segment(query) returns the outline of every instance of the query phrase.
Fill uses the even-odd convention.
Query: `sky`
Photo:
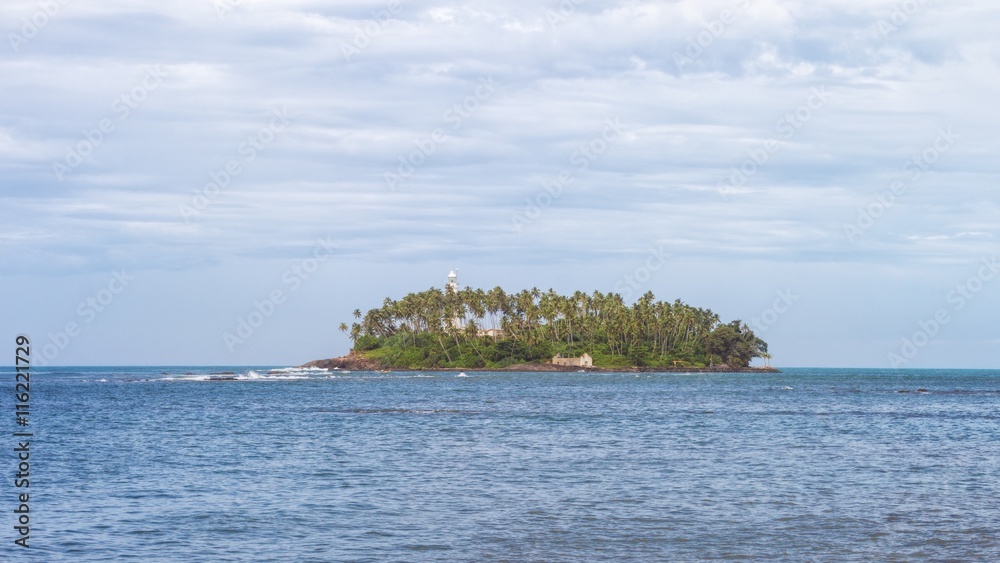
[[[987,0],[905,0],[450,1],[189,0],[185,2],[10,0],[0,6],[0,335],[13,351],[16,334],[30,335],[37,363],[53,365],[294,365],[347,353],[351,343],[336,327],[388,298],[444,285],[448,270],[458,267],[461,286],[619,292],[630,301],[647,291],[745,321],[769,344],[775,366],[910,368],[999,368],[1000,360],[997,158],[1000,5]]]

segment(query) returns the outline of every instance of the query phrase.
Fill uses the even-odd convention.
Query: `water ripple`
[[[896,374],[822,370],[790,370],[778,375],[700,374],[696,377],[673,374],[477,374],[468,378],[430,374],[329,374],[235,367],[233,380],[209,381],[215,368],[90,368],[66,372],[50,370],[37,386],[39,433],[37,502],[36,559],[45,561],[166,560],[277,561],[653,561],[743,559],[785,561],[1000,560],[1000,479],[1000,441],[996,440],[1000,372],[903,371]],[[0,560],[16,554],[3,544]],[[10,412],[9,393],[0,408]]]

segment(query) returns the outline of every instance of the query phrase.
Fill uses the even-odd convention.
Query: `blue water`
[[[155,368],[53,368],[35,371],[32,390],[31,549],[14,547],[12,370],[0,370],[4,435],[1,559],[51,561],[164,560],[229,561],[660,561],[738,559],[800,561],[923,560],[999,560],[1000,552],[1000,371],[881,371],[790,369],[779,375],[717,374],[614,374],[430,373],[268,374],[266,368]],[[210,381],[208,371],[238,371],[238,380]]]

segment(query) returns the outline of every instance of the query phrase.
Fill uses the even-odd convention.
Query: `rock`
[[[377,371],[384,368],[380,362],[364,358],[352,350],[348,355],[336,358],[312,361],[299,367],[316,367],[331,370],[337,369],[353,371]]]
[[[628,372],[681,373],[781,373],[778,369],[771,367],[737,367],[725,365],[701,368],[691,367],[648,367],[605,368],[595,367],[582,368],[578,366],[558,366],[547,363],[533,363],[529,364],[518,364],[503,368],[490,369],[484,368],[427,368],[427,371],[485,371],[508,372],[578,372],[582,370],[589,372]],[[345,356],[309,362],[299,367],[305,368],[316,367],[329,370],[364,371],[383,371],[387,370],[414,371],[402,366],[387,366],[378,361],[365,358],[353,350]]]

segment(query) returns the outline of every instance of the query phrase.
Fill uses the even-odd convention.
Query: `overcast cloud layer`
[[[997,156],[1000,6],[984,0],[942,2],[750,0],[746,1],[381,2],[237,1],[59,3],[9,1],[0,6],[0,77],[0,244],[4,339],[28,332],[56,364],[293,364],[344,353],[350,344],[335,328],[354,309],[378,306],[384,298],[443,284],[448,269],[458,264],[464,286],[654,293],[746,320],[769,342],[777,365],[904,367],[998,367],[999,327]],[[260,327],[236,346],[223,339],[277,290],[284,296]],[[665,267],[650,273],[642,269],[652,251],[670,254]]]

